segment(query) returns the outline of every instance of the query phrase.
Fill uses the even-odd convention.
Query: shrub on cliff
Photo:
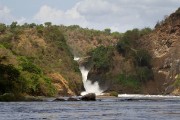
[[[136,48],[138,47],[138,41],[140,37],[148,34],[153,30],[150,28],[145,28],[140,30],[138,29],[128,30],[128,31],[124,33],[122,37],[118,42],[116,46],[118,52],[124,56],[130,56],[133,51],[140,48]]]
[[[0,24],[0,33],[1,33],[5,32],[6,28],[6,25],[1,23]]]
[[[127,87],[133,88],[134,89],[138,89],[140,86],[140,82],[137,77],[136,75],[129,75],[131,74],[127,75],[122,73],[123,74],[119,74],[118,77],[117,81],[119,85],[120,84],[121,84]]]
[[[27,71],[31,73],[40,74],[42,74],[42,70],[34,64],[29,60],[28,59],[24,57],[21,57],[19,58],[21,62],[20,66],[21,65],[23,71]]]
[[[138,50],[133,53],[133,59],[136,66],[140,66],[141,67],[146,66],[150,68],[151,66],[151,56],[148,52],[148,51],[141,49],[142,50]]]
[[[179,76],[178,74],[174,83],[174,86],[178,88],[180,88],[180,73]]]
[[[17,69],[12,65],[8,65],[0,64],[0,93],[13,92],[19,92],[23,90],[18,86],[21,86],[22,82],[20,81],[19,80],[20,75],[20,71]]]
[[[154,77],[153,72],[152,70],[145,66],[143,67],[137,67],[136,70],[137,77],[140,82],[145,82],[149,80],[153,80]]]
[[[94,68],[104,70],[108,70],[110,66],[112,57],[112,52],[113,54],[112,50],[114,50],[110,47],[107,47],[102,46],[98,47],[91,52],[91,57],[92,63]]]

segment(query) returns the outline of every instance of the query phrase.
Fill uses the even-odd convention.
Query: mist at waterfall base
[[[101,90],[99,85],[98,82],[96,82],[92,83],[91,81],[87,79],[89,71],[89,70],[84,67],[86,66],[81,66],[80,64],[79,68],[81,72],[82,76],[83,86],[84,84],[85,91],[81,92],[81,95],[85,95],[89,93],[95,93],[97,95],[102,95],[103,94],[103,90]],[[77,61],[81,58],[75,57],[74,56],[74,60]]]

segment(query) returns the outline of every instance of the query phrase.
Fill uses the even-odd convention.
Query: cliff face
[[[103,70],[99,69],[95,66],[93,66],[87,78],[93,81],[92,82],[98,81],[102,89],[109,91],[116,91],[120,93],[133,93],[156,94],[173,94],[180,95],[180,86],[179,82],[180,70],[180,8],[174,13],[172,14],[164,20],[158,23],[153,31],[146,35],[138,37],[133,36],[136,36],[135,32],[131,31],[129,32],[133,32],[130,36],[126,37],[125,42],[121,42],[120,47],[121,53],[119,54],[115,48],[111,56],[110,65],[107,70]],[[144,66],[143,63],[139,65],[135,62],[136,57],[143,58],[143,56],[146,63],[149,59],[147,56],[149,55],[142,51],[146,51],[150,54],[151,58],[150,62],[148,66]],[[130,37],[135,37],[131,40],[134,40],[134,46],[129,44],[128,41],[132,38]],[[132,51],[129,54],[128,51]],[[139,50],[139,55],[138,53]]]
[[[177,77],[180,73],[180,9],[179,9],[174,13],[172,14],[164,20],[157,24],[154,31],[150,34],[146,36],[145,36],[141,39],[139,44],[150,52],[153,58],[152,60],[154,76],[154,83],[149,83],[148,82],[147,87],[151,85],[149,84],[154,84],[154,87],[159,91],[167,93],[171,93],[175,90],[179,89],[179,85],[178,87],[174,87],[174,84],[177,78]]]

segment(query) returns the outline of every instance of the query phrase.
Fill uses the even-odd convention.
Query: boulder
[[[84,101],[96,101],[96,97],[95,93],[91,93],[87,94],[81,97],[81,100]]]
[[[63,98],[57,98],[52,101],[67,101]]]
[[[80,101],[79,98],[76,98],[70,97],[66,100],[69,101]]]

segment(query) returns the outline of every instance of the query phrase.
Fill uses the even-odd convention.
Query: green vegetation
[[[141,30],[137,29],[129,30],[126,32],[122,34],[118,33],[119,32],[110,33],[109,29],[106,29],[106,34],[110,34],[115,38],[119,39],[118,43],[117,41],[116,49],[114,49],[114,46],[110,47],[100,46],[93,49],[90,55],[91,56],[90,61],[92,68],[89,76],[93,77],[91,79],[96,78],[96,73],[101,80],[99,80],[100,85],[102,82],[102,85],[106,83],[112,83],[113,88],[110,88],[114,91],[121,91],[122,89],[131,90],[136,93],[140,91],[143,84],[150,80],[153,80],[153,73],[151,67],[151,55],[144,49],[139,45],[139,39],[143,36],[149,34],[152,30],[149,28],[145,28]]]
[[[102,31],[85,28],[85,29],[77,25],[66,26],[60,25],[62,26],[53,25],[50,21],[40,25],[33,23],[30,24],[26,23],[20,26],[17,22],[13,22],[10,25],[0,24],[0,94],[0,98],[10,98],[15,99],[19,96],[23,95],[44,96],[53,96],[57,94],[57,89],[64,88],[61,84],[63,78],[64,81],[71,90],[77,94],[81,91],[82,87],[81,75],[78,67],[79,67],[77,62],[73,61],[73,57],[72,53],[79,56],[83,56],[90,55],[90,62],[94,71],[98,72],[104,79],[112,77],[112,79],[115,78],[113,82],[118,85],[128,87],[138,91],[141,85],[149,80],[153,79],[153,73],[151,69],[151,57],[148,52],[139,46],[139,38],[153,31],[149,28],[145,28],[141,30],[137,29],[129,30],[125,33],[113,32],[108,28]],[[122,64],[117,68],[115,61],[119,59]],[[115,91],[111,94],[116,96]],[[127,67],[122,65],[127,63]],[[110,70],[116,69],[115,72]]]
[[[51,96],[55,94],[56,92],[55,88],[52,86],[51,79],[45,76],[44,74],[40,73],[32,73],[35,71],[30,71],[33,69],[23,69],[25,68],[19,69],[16,68],[12,65],[6,65],[0,64],[0,92],[1,94],[8,93],[13,93],[14,95],[18,95],[23,93],[27,93],[31,95],[38,95]],[[30,68],[34,68],[35,65],[32,66],[32,67],[29,65]],[[38,68],[39,71],[41,69],[39,68]],[[35,68],[37,69],[37,67]],[[27,70],[29,71],[26,71]]]
[[[132,88],[138,89],[143,83],[148,81],[149,80],[153,80],[153,73],[151,67],[151,55],[145,49],[141,48],[142,47],[138,45],[138,40],[139,42],[140,37],[150,33],[152,30],[149,28],[145,28],[141,30],[137,29],[129,30],[123,34],[123,35],[122,39],[120,39],[116,46],[117,50],[119,53],[120,54],[128,60],[133,61],[133,66],[131,66],[135,69],[133,71],[128,73],[128,75],[126,72],[119,75],[118,79],[119,83],[125,85],[123,86],[128,86]]]
[[[20,57],[19,59],[21,62],[20,66],[22,67],[22,71],[25,71],[36,74],[42,74],[42,70],[39,68],[29,60],[25,57]]]
[[[91,52],[91,56],[92,62],[93,67],[94,67],[101,70],[108,70],[110,66],[113,52],[113,48],[111,47],[107,47],[102,46],[98,47]]]
[[[118,93],[115,91],[111,91],[110,94],[110,96],[113,96],[118,97]]]
[[[45,25],[36,25],[35,23],[20,25],[16,22],[12,22],[12,24],[8,26],[4,24],[0,24],[0,85],[0,100],[8,98],[13,100],[16,99],[20,99],[17,97],[23,97],[24,95],[43,96],[53,96],[57,95],[57,89],[54,85],[53,79],[59,76],[62,76],[67,82],[72,91],[78,94],[80,91],[82,83],[81,80],[80,72],[78,68],[78,64],[73,60],[73,56],[70,51],[68,46],[66,43],[66,39],[59,26],[52,25],[50,22],[46,22]],[[52,74],[57,75],[57,76],[49,77]],[[59,87],[60,85],[61,79],[59,78]],[[65,90],[63,94],[67,94]]]
[[[178,75],[177,76],[177,77],[173,85],[177,88],[180,88],[180,74]]]
[[[119,74],[118,77],[117,81],[118,83],[123,85],[124,86],[129,87],[135,89],[139,89],[141,84],[140,85],[140,81],[139,81],[137,76],[135,75],[129,75],[123,74]]]
[[[105,30],[104,28],[104,32],[107,34],[111,34],[111,29],[110,28],[106,28]]]
[[[22,84],[21,80],[20,82],[19,79],[20,75],[20,71],[11,65],[6,65],[0,64],[0,86],[1,90],[0,88],[0,93],[11,92],[17,92],[22,91],[22,89],[18,87],[18,86]]]
[[[0,33],[1,33],[5,32],[6,28],[6,25],[2,23],[0,23]]]
[[[138,51],[134,52],[133,56],[134,62],[136,66],[140,66],[141,67],[146,66],[150,68],[151,66],[151,56],[150,55],[146,50],[140,49],[141,50],[136,50]]]
[[[117,32],[113,33],[110,32],[112,31],[108,28],[104,30],[103,31],[91,29],[85,28],[81,28],[81,27],[77,25],[65,26],[61,25],[60,27],[59,25],[60,30],[65,34],[65,37],[67,41],[68,46],[70,46],[71,52],[75,54],[77,56],[85,56],[91,51],[95,48],[99,46],[111,46],[115,45],[117,41],[121,35],[121,34]],[[104,31],[106,30],[106,32]]]

